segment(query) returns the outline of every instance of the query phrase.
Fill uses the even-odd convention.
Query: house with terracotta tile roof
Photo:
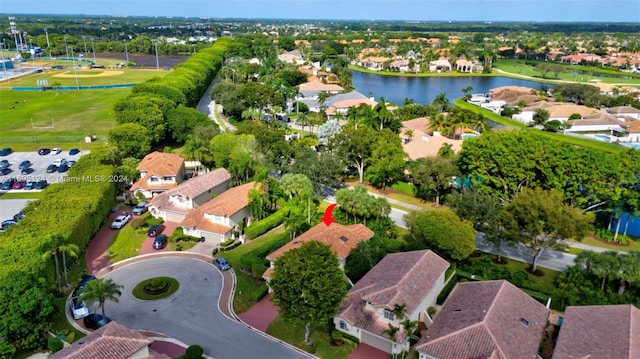
[[[278,60],[282,62],[301,65],[306,61],[300,51],[296,50],[292,50],[292,51],[282,53],[277,56]]]
[[[330,84],[324,83],[321,81],[317,80],[304,83],[299,85],[299,90],[303,98],[310,99],[317,99],[319,94],[322,92],[325,92],[331,94],[337,94],[343,91],[344,88],[336,84]]]
[[[324,102],[323,106],[326,108],[325,113],[328,117],[328,119],[333,119],[333,116],[337,113],[345,115],[350,107],[358,107],[363,104],[365,104],[373,108],[377,105],[377,102],[370,98],[356,91],[351,91],[351,92],[335,95],[327,98]]]
[[[50,359],[169,359],[169,356],[154,351],[150,349],[153,340],[135,330],[130,329],[114,321],[113,321],[84,337],[77,340],[72,344],[49,356]]]
[[[454,65],[457,71],[462,72],[472,73],[475,72],[482,72],[483,68],[483,66],[477,62],[472,60],[469,60],[463,57],[455,61]]]
[[[504,280],[458,283],[436,315],[433,323],[414,348],[419,354],[419,359],[474,359],[481,358],[504,359],[536,359],[543,334],[550,312],[547,308],[515,286]]]
[[[393,340],[385,332],[391,326],[402,328],[401,321],[407,320],[432,323],[426,309],[436,304],[437,297],[445,286],[445,272],[449,267],[449,263],[430,250],[420,250],[408,252],[388,254],[350,289],[347,298],[342,302],[338,315],[333,319],[336,329],[356,337],[363,343],[391,354],[399,353],[409,350],[409,336],[401,328]],[[406,305],[405,315],[401,317],[394,315],[394,307]]]
[[[626,117],[632,118],[637,120],[640,119],[640,110],[635,108],[631,106],[619,106],[615,107],[607,108],[606,112],[619,118],[625,119]]]
[[[176,187],[185,178],[185,169],[184,158],[175,154],[155,151],[146,155],[136,167],[139,172],[141,177],[130,187],[130,192],[136,195],[140,193],[146,198],[150,198],[169,189]]]
[[[553,359],[623,359],[640,358],[640,309],[632,305],[604,305],[602,306],[570,306],[565,309],[553,355]]]
[[[249,211],[247,207],[249,200],[249,192],[253,189],[260,185],[255,182],[251,182],[235,187],[231,188],[200,206],[190,211],[179,225],[183,228],[184,234],[195,237],[204,237],[206,242],[212,243],[218,245],[234,236],[233,232],[240,229],[240,225],[249,226],[251,220]]]
[[[336,223],[335,222],[328,226],[321,222],[307,231],[270,254],[265,258],[271,262],[269,267],[262,276],[267,280],[271,279],[276,259],[289,250],[300,247],[304,242],[313,241],[317,241],[329,246],[336,255],[340,263],[341,270],[344,268],[345,261],[351,250],[357,247],[358,243],[368,240],[373,237],[374,232],[362,224],[344,225]]]
[[[525,124],[533,123],[533,118],[536,110],[542,108],[549,112],[549,121],[556,120],[563,122],[567,121],[571,115],[576,114],[580,115],[583,118],[600,113],[600,110],[582,105],[579,105],[571,103],[557,102],[540,101],[533,103],[522,109],[520,113],[512,115],[512,119],[516,120]]]
[[[451,71],[452,67],[452,66],[448,60],[444,58],[442,58],[437,60],[431,61],[429,63],[429,71],[432,72],[447,72]]]
[[[221,194],[228,189],[231,178],[230,174],[225,168],[220,168],[192,178],[171,189],[164,192],[154,197],[149,206],[149,210],[153,217],[157,218],[161,218],[165,221],[177,222],[181,222],[192,209],[202,205],[214,197]]]

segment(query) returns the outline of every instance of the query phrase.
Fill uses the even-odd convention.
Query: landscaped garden
[[[157,277],[153,278],[150,278],[139,283],[133,288],[132,293],[135,298],[143,300],[159,300],[168,297],[177,291],[179,287],[179,282],[175,279],[171,277]]]

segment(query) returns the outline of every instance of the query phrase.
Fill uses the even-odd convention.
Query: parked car
[[[74,160],[71,160],[67,161],[66,165],[69,167],[70,167],[76,163],[76,161]]]
[[[54,148],[51,150],[51,154],[56,155],[62,152],[60,148]]]
[[[5,230],[12,226],[17,225],[18,222],[12,219],[8,220],[6,220],[1,223],[1,227],[4,231]]]
[[[157,235],[159,236],[155,237],[153,244],[153,248],[157,250],[162,249],[166,247],[168,243],[168,236],[164,235]]]
[[[53,173],[57,171],[58,168],[59,167],[54,164],[51,164],[47,166],[46,172],[49,173]]]
[[[91,281],[95,279],[95,276],[91,275],[85,275],[81,280],[74,290],[73,295],[75,297],[80,297],[82,293],[87,284]]]
[[[41,155],[47,155],[52,151],[48,148],[41,148],[38,150],[38,154]]]
[[[59,173],[63,173],[68,171],[69,169],[69,165],[68,167],[67,163],[63,163],[57,168],[57,172]]]
[[[19,169],[21,169],[21,170],[25,168],[31,167],[33,164],[28,160],[24,160],[26,161],[22,161],[19,165]]]
[[[69,155],[76,155],[81,152],[80,151],[80,150],[76,148],[72,148],[69,152]]]
[[[28,175],[34,172],[34,169],[32,167],[29,167],[22,169],[21,174],[24,175]]]
[[[69,299],[69,305],[74,319],[80,319],[89,316],[89,310],[84,301],[80,301],[79,302],[78,297],[73,297]]]
[[[12,153],[13,152],[11,148],[7,147],[0,149],[0,156],[6,156]]]
[[[148,236],[151,237],[155,237],[161,234],[165,228],[165,226],[161,224],[156,224],[158,225],[152,225],[149,229],[147,233]]]
[[[0,168],[6,168],[10,166],[10,164],[8,160],[1,160],[0,163]]]
[[[148,203],[147,201],[143,201],[145,202],[138,203],[133,209],[132,213],[135,215],[141,215],[148,211],[148,206],[147,208]]]
[[[34,189],[38,189],[40,190],[46,188],[48,186],[48,182],[45,180],[38,180],[34,186]]]
[[[35,188],[36,182],[34,181],[28,181],[23,188],[25,190],[31,190]]]
[[[63,158],[59,158],[57,159],[53,162],[52,163],[52,164],[57,166],[58,167],[63,164],[66,164],[67,160]]]
[[[231,267],[227,260],[225,258],[221,257],[218,257],[213,259],[213,263],[219,270],[224,271],[229,270]]]
[[[19,212],[13,216],[14,221],[16,221],[16,222],[20,220],[21,219],[25,218],[26,215],[25,214],[23,211],[21,211]]]
[[[62,65],[55,65],[51,66],[51,69],[64,69],[64,66]]]
[[[17,180],[12,186],[12,189],[21,189],[26,185],[26,181],[21,180]]]
[[[7,175],[11,173],[13,171],[9,168],[4,168],[0,169],[0,174],[5,175]]]
[[[123,212],[115,218],[111,225],[112,230],[113,229],[120,229],[126,225],[131,218],[131,217],[128,212]]]
[[[111,319],[107,317],[103,317],[102,315],[98,314],[91,314],[83,318],[84,324],[84,326],[88,329],[98,329],[104,326],[110,322],[111,322]]]
[[[5,190],[10,190],[14,184],[15,182],[15,178],[8,178],[0,185],[0,189]]]

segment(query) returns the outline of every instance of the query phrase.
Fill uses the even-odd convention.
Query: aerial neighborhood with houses
[[[105,359],[221,358],[434,359],[640,359],[640,42],[636,27],[591,24],[570,37],[563,32],[574,27],[559,23],[541,31],[533,23],[490,30],[494,24],[400,23],[393,31],[384,23],[214,21],[173,19],[168,26],[156,19],[141,19],[140,36],[114,20],[95,29],[122,42],[126,71],[95,67],[97,62],[122,61],[111,43],[85,35],[53,34],[48,58],[34,51],[32,61],[11,60],[11,87],[0,87],[2,136],[0,198],[3,219],[0,244],[0,358]],[[96,90],[109,116],[102,130],[87,122],[76,130],[77,119],[64,107],[85,106]],[[51,126],[30,125],[31,138],[12,125],[46,100],[62,114]],[[81,89],[81,81],[132,81],[131,87]],[[38,98],[26,81],[62,81],[37,88]],[[142,69],[132,58],[151,55],[151,66]],[[184,54],[179,63],[160,67],[161,60]],[[54,163],[68,168],[39,176]],[[13,46],[27,56],[27,47],[16,39]],[[64,136],[83,132],[81,143]],[[72,54],[89,41],[82,56]],[[147,34],[167,33],[152,41]],[[46,175],[47,186],[34,187]],[[11,111],[1,97],[11,97]]]

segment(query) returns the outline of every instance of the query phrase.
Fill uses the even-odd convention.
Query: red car
[[[17,181],[13,184],[12,189],[21,189],[26,185],[26,181]]]

